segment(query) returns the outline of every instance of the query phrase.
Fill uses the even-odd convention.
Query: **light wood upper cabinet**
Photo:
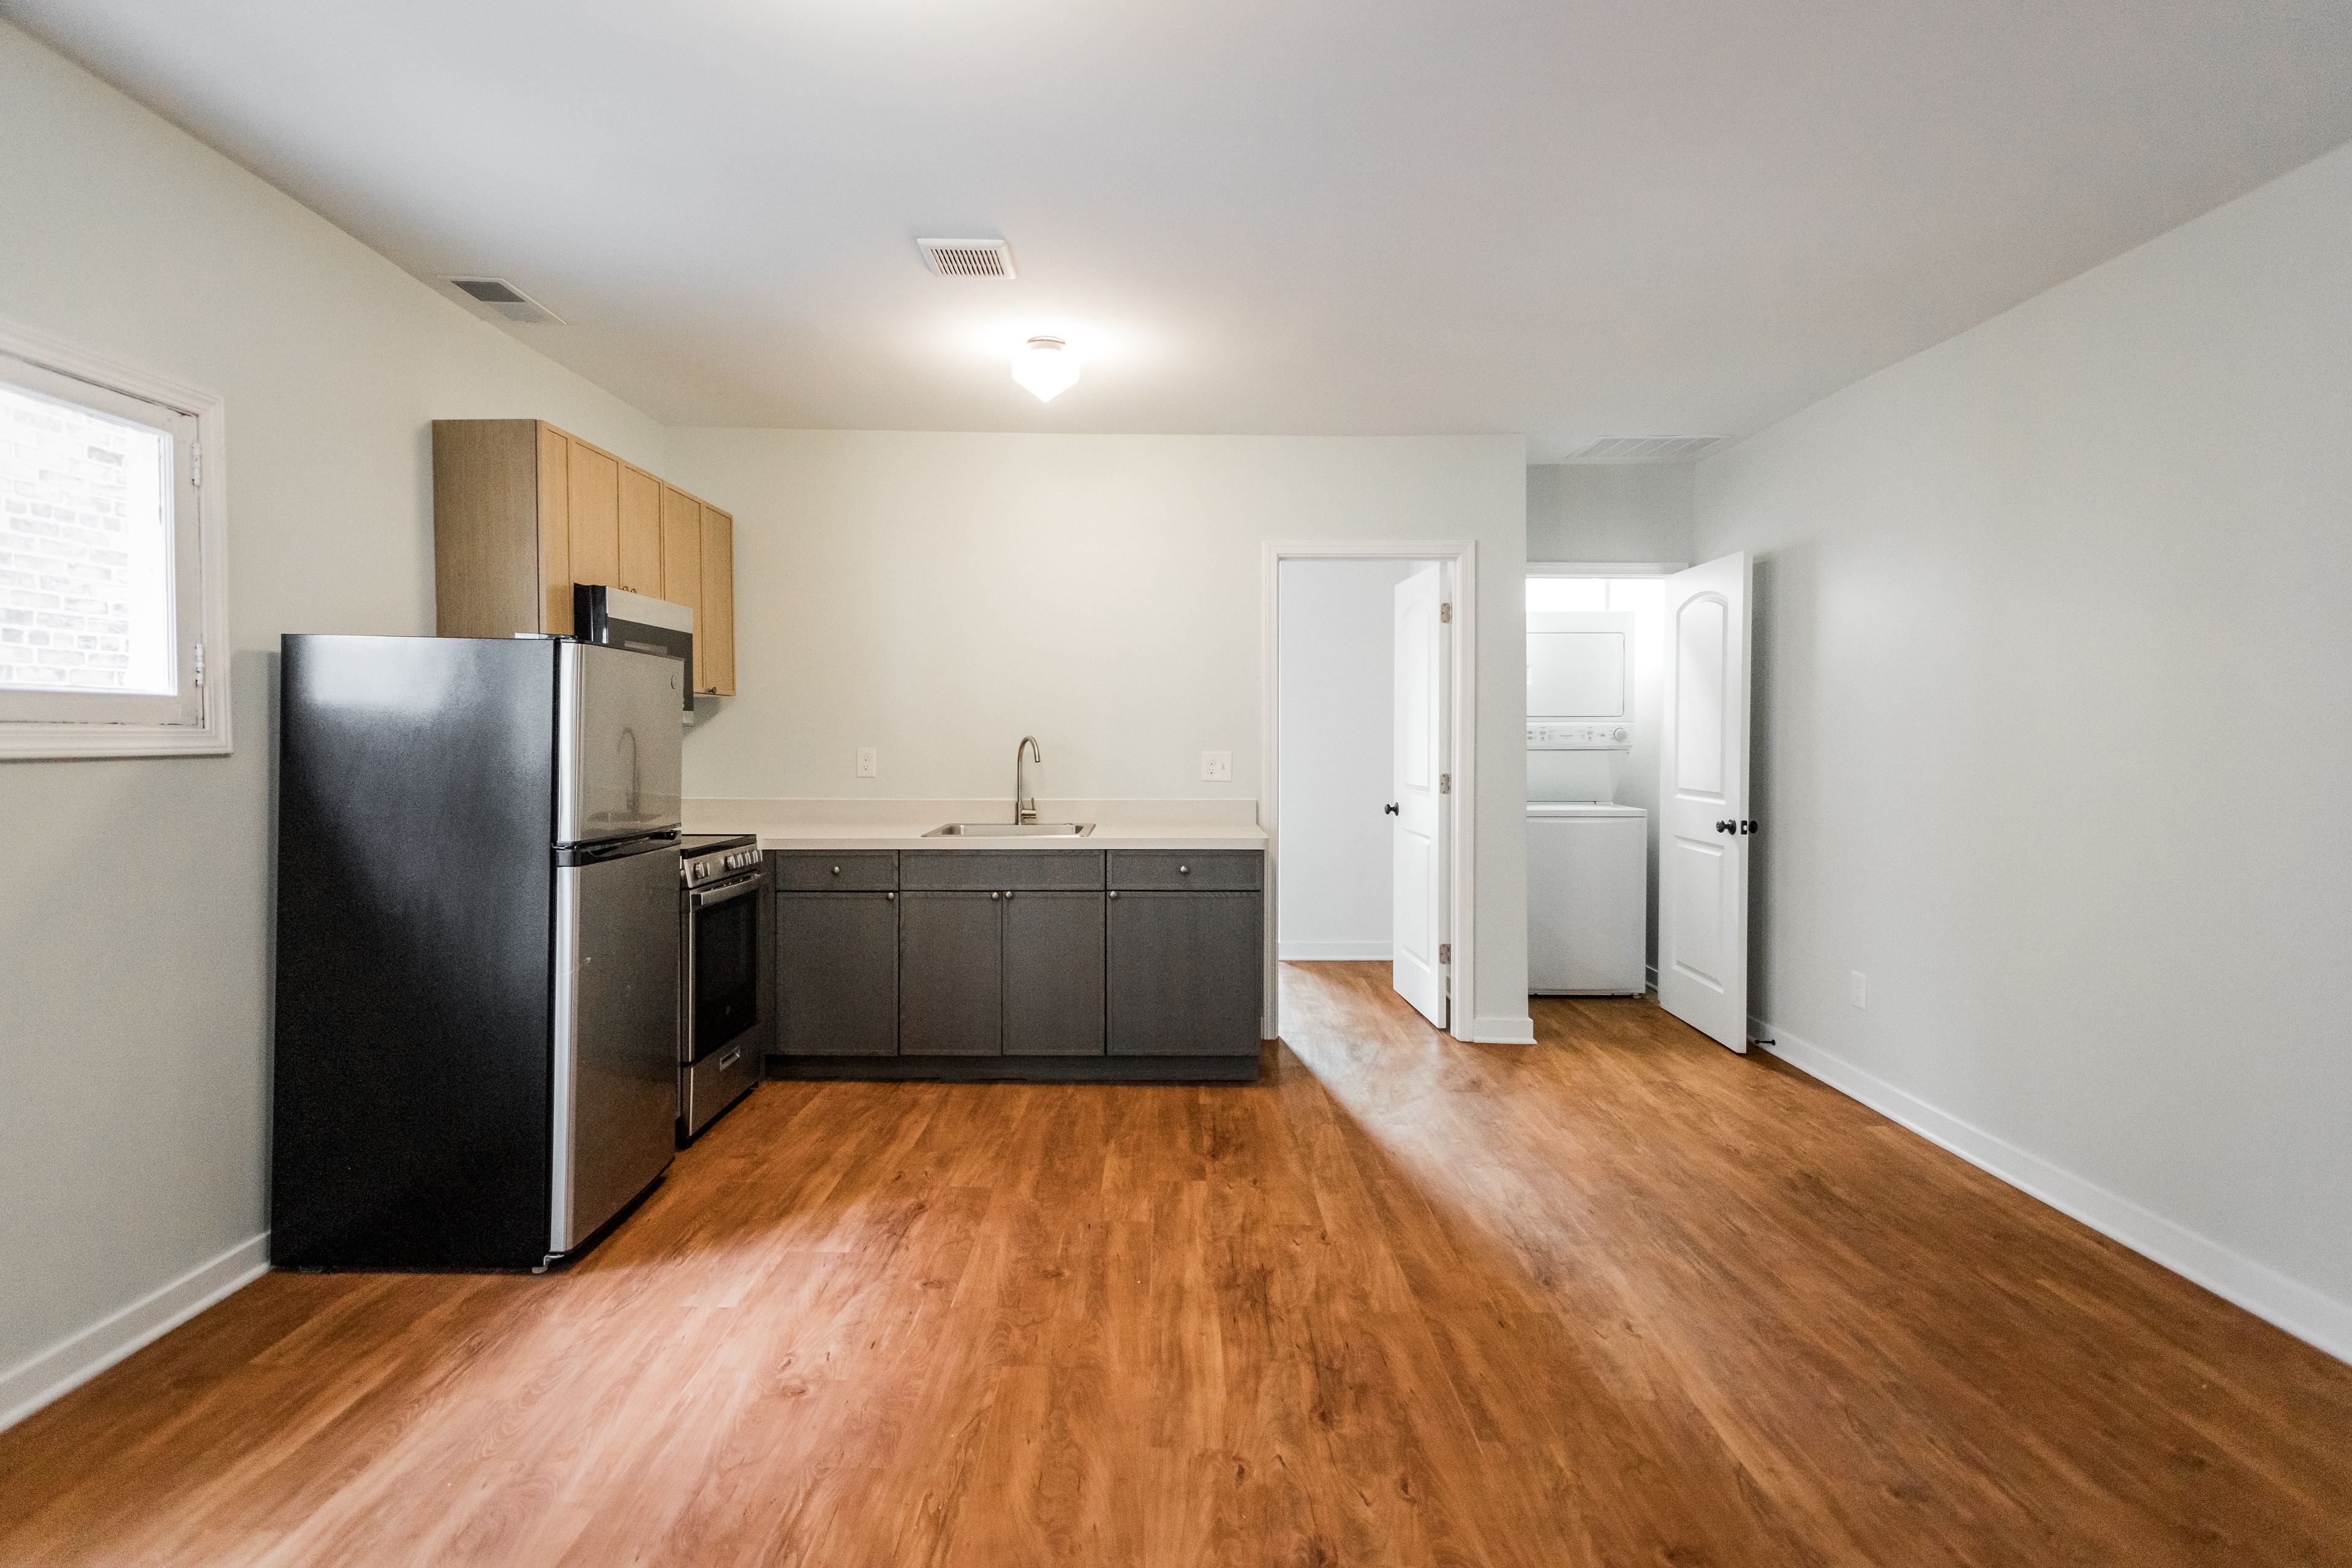
[[[619,521],[619,480],[621,465],[616,458],[575,439],[569,439],[569,528],[571,560],[574,582],[620,586]]]
[[[441,636],[506,637],[520,633],[572,633],[574,584],[604,584],[684,605],[696,611],[694,689],[701,693],[734,694],[731,516],[546,422],[527,420],[448,420],[434,422],[436,628]]]
[[[614,584],[629,591],[654,597],[675,600],[675,595],[663,593],[665,577],[659,514],[662,482],[650,474],[629,465],[621,465],[619,479],[618,575]]]
[[[709,656],[702,671],[708,685],[699,689],[731,697],[735,692],[734,605],[732,563],[732,517],[705,503],[702,508],[702,601],[705,607],[697,623],[709,626]]]
[[[660,524],[663,577],[667,586],[662,597],[695,610],[695,667],[690,676],[696,691],[709,689],[705,675],[709,661],[705,645],[709,633],[702,610],[703,506],[697,499],[667,484],[661,489]]]
[[[538,596],[544,616],[536,629],[564,636],[573,631],[570,529],[569,437],[550,425],[531,421],[464,422],[451,421],[436,423],[436,559],[442,529],[439,496],[440,449],[443,427],[477,424],[519,425],[536,432],[538,512],[529,521],[537,536],[541,578]],[[444,624],[441,635],[476,635],[453,633]]]

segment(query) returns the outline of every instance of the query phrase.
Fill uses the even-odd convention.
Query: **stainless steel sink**
[[[1025,824],[966,822],[946,824],[927,833],[924,837],[1083,837],[1092,834],[1096,824]]]

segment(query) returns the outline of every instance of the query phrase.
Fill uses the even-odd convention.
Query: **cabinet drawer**
[[[901,853],[901,887],[909,889],[967,890],[1020,890],[1093,889],[1104,887],[1102,850],[1057,849],[1054,850],[911,850]]]
[[[898,851],[771,851],[769,858],[777,889],[786,891],[865,891],[895,889],[900,885]]]
[[[1260,890],[1263,885],[1263,853],[1258,851],[1124,850],[1108,852],[1108,886],[1120,889],[1167,890]]]

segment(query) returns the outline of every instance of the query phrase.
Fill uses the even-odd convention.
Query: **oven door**
[[[684,921],[685,1018],[679,1039],[681,1062],[690,1066],[740,1040],[758,1021],[759,894],[767,880],[763,869],[687,893]]]

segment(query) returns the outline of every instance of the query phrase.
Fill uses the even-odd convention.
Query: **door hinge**
[[[1440,608],[1440,619],[1442,624],[1450,624],[1452,618],[1450,603],[1442,603]]]
[[[1450,965],[1451,960],[1451,943],[1441,943],[1439,949],[1439,963],[1443,965]]]
[[[191,447],[191,482],[193,488],[200,488],[202,480],[202,449],[200,442],[192,442]]]
[[[1440,773],[1440,795],[1450,794],[1451,785],[1450,773]]]
[[[195,687],[201,688],[204,683],[205,670],[204,644],[200,640],[194,645],[194,659],[193,682]]]

